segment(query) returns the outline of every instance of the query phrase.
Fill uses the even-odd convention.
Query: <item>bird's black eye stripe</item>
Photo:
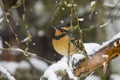
[[[54,35],[53,39],[54,39],[58,40],[66,35],[67,34],[61,34],[57,36]]]

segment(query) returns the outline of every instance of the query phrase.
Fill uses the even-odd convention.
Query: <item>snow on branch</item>
[[[72,66],[73,61],[72,63],[73,59],[75,59],[75,54],[70,60],[69,66],[70,65],[69,67],[68,64],[68,59],[67,61],[68,58],[64,56],[61,60],[56,63],[52,65],[46,70],[44,74],[40,79],[41,80],[47,80],[45,79],[50,80],[64,80],[62,79],[67,80],[72,79],[73,80],[77,80],[77,77],[75,77],[72,71],[72,68],[73,64]],[[84,55],[80,54],[77,54],[76,57],[78,57],[82,59],[84,59]],[[77,59],[74,61],[79,61]]]
[[[77,77],[74,76],[73,72],[76,67],[77,69],[77,65],[78,63],[81,64],[81,62],[85,60],[85,59],[84,55],[80,54],[75,54],[70,58],[69,67],[68,64],[68,59],[67,61],[68,58],[64,56],[61,60],[56,63],[55,63],[48,68],[44,73],[44,75],[39,79],[42,80],[47,80],[45,79],[50,80],[70,80],[68,79],[72,80],[70,79],[74,80],[78,80]],[[93,55],[94,51],[95,53],[95,48],[101,46],[99,44],[95,43],[86,43],[84,44],[86,51],[87,49],[88,55]]]
[[[1,72],[6,75],[9,80],[16,80],[4,67],[0,65],[0,72]]]
[[[107,63],[113,59],[114,58],[120,55],[120,33],[118,33],[118,34],[114,36],[111,40],[105,42],[96,50],[95,55],[91,56],[93,57],[81,63],[78,68],[74,71],[74,74],[77,76],[79,76],[91,73],[93,71],[103,65],[103,71],[105,74],[107,67]]]
[[[112,59],[116,57],[120,54],[120,33],[119,33],[110,40],[105,42],[100,46],[99,44],[93,43],[85,43],[84,45],[87,52],[90,57],[86,60],[84,56],[81,54],[76,54],[74,55],[70,58],[69,67],[67,63],[67,59],[68,58],[64,57],[59,61],[56,63],[55,63],[48,68],[45,72],[44,75],[39,79],[42,80],[72,80],[70,79],[74,80],[78,80],[78,75],[79,77],[80,78],[86,76],[92,72],[96,69],[103,65],[103,71],[105,74],[107,67],[107,63]],[[93,56],[90,56],[91,55]]]

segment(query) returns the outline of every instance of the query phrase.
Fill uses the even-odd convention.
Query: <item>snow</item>
[[[82,54],[75,54],[71,57],[70,62],[70,66],[69,66],[71,69],[72,70],[76,68],[75,66],[78,62],[79,61],[85,58],[86,57]]]
[[[85,50],[86,50],[88,55],[93,55],[97,50],[98,52],[98,50],[100,46],[98,43],[84,43]]]
[[[46,70],[44,74],[41,78],[44,77],[45,77],[49,80],[59,80],[59,79],[56,74],[57,71],[66,71],[67,72],[70,79],[77,80],[77,79],[73,74],[67,63],[67,58],[65,57],[64,56],[61,60],[56,63],[52,65]],[[40,79],[40,80],[41,80],[42,79]]]
[[[56,63],[52,65],[46,70],[44,74],[44,75],[40,78],[45,77],[49,80],[58,80],[61,78],[56,75],[56,71],[65,71],[65,69],[69,77],[70,78],[74,80],[78,80],[77,79],[72,72],[72,71],[74,68],[73,64],[74,65],[75,64],[80,60],[84,59],[84,55],[80,54],[75,54],[70,58],[69,67],[67,63],[67,59],[68,58],[64,57],[59,61]],[[116,35],[110,40],[105,42],[100,46],[99,44],[95,43],[84,43],[84,46],[87,52],[88,56],[91,55],[95,54],[96,51],[97,53],[97,51],[111,43],[113,41],[119,38],[120,38],[120,33]],[[100,78],[96,76],[92,75],[88,76],[85,80],[100,80]],[[102,57],[106,58],[110,57],[107,55],[102,55]],[[104,63],[103,66],[106,66],[106,63]]]
[[[49,80],[61,80],[59,76],[56,75],[56,72],[59,71],[66,71],[70,79],[77,80],[77,77],[75,77],[72,71],[73,71],[74,68],[75,70],[75,64],[79,61],[85,58],[86,57],[82,54],[75,54],[70,58],[69,67],[68,65],[67,61],[68,63],[68,58],[64,56],[61,60],[56,63],[52,65],[45,71],[43,76],[42,76],[40,80],[44,77],[48,79]],[[90,55],[94,54],[97,48],[101,46],[100,45],[96,43],[85,43],[84,45],[86,50],[88,54],[89,55]],[[85,79],[88,80],[90,79]]]
[[[21,69],[29,69],[30,68],[30,64],[25,61],[17,62],[10,62],[4,61],[0,61],[0,65],[4,66],[11,74],[15,74],[17,68],[18,70],[18,68]]]
[[[49,65],[45,62],[36,58],[30,58],[30,61],[33,66],[37,69],[41,71],[45,71],[48,67]]]
[[[86,57],[82,54],[74,54],[71,58],[72,62],[75,58],[76,62],[78,62],[80,60],[85,58]]]
[[[110,79],[113,80],[120,80],[120,75],[118,74],[112,74],[111,76],[110,74]]]
[[[90,75],[84,80],[101,80],[100,77],[94,75]]]
[[[113,36],[113,38],[103,43],[98,49],[99,50],[104,47],[108,45],[115,40],[119,38],[120,38],[120,33],[116,34],[118,35]]]
[[[15,79],[4,67],[0,65],[0,72],[1,72],[6,75],[9,80],[15,80]]]
[[[96,1],[92,1],[90,4],[91,7],[95,5]]]

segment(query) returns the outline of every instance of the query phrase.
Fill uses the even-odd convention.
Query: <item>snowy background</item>
[[[4,79],[4,75],[8,76],[8,80],[39,80],[41,76],[43,77],[47,77],[51,80],[58,80],[58,78],[55,74],[55,70],[56,71],[60,69],[65,70],[69,73],[69,77],[74,78],[72,79],[76,80],[76,78],[72,73],[72,67],[68,67],[67,62],[67,58],[60,55],[54,50],[51,43],[51,39],[54,32],[51,26],[69,26],[70,22],[71,21],[67,18],[70,13],[70,12],[69,8],[65,6],[66,2],[63,0],[62,4],[59,0],[25,0],[25,3],[17,8],[14,9],[16,2],[19,6],[24,0],[0,0],[0,49],[7,48],[16,49],[19,51],[11,50],[0,50],[0,72],[4,74],[0,76],[0,78]],[[84,0],[81,2],[80,0],[76,0],[76,4],[78,8],[78,13],[79,17],[80,25],[83,30],[83,37],[85,48],[89,55],[93,54],[99,49],[103,42],[110,40],[111,40],[112,37],[120,32],[120,0]],[[120,66],[119,61],[120,63],[120,57],[117,57],[111,61],[109,66],[110,68],[110,75],[108,76],[110,80],[120,80]],[[101,70],[97,70],[96,74],[92,74],[85,79],[86,80],[101,80],[103,76],[101,74]],[[84,59],[83,55],[75,54],[71,59],[72,62],[74,57],[75,58],[77,59],[73,62],[78,62],[78,59]],[[95,9],[92,13],[91,18],[90,17],[90,7],[95,5],[93,4],[96,4]],[[46,59],[54,63],[51,67],[51,64],[40,58],[36,57],[36,55],[38,55],[38,56]],[[37,54],[32,56],[27,55],[22,51],[27,51],[31,53],[35,54]],[[54,17],[53,21],[50,17]],[[58,12],[56,9],[59,8]],[[74,21],[74,25],[76,24]],[[59,76],[59,80],[61,79]],[[60,66],[63,65],[65,66]]]

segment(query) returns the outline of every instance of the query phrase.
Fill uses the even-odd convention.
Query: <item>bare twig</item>
[[[59,5],[53,14],[53,15],[50,20],[51,23],[54,19],[58,11],[59,11],[62,4],[62,0],[60,0],[59,4],[58,2]]]
[[[111,19],[105,23],[99,26],[101,28],[105,27],[112,22],[115,18],[115,16],[119,14],[120,10],[118,10],[114,16],[111,18],[113,19]]]
[[[28,57],[35,57],[44,61],[50,64],[53,64],[55,62],[51,62],[51,61],[46,59],[39,56],[34,53],[28,52],[27,50],[23,50],[19,48],[1,48],[0,50],[11,50],[16,52],[20,52],[24,55]]]

